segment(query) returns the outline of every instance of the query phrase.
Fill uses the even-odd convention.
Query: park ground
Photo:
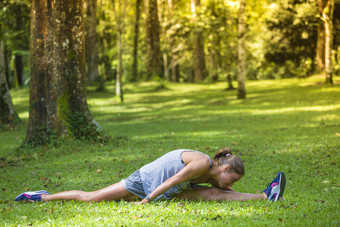
[[[340,149],[340,78],[335,76],[335,85],[325,85],[323,77],[316,76],[306,79],[295,79],[252,81],[247,81],[247,99],[241,100],[236,99],[236,91],[225,91],[226,83],[222,82],[209,84],[176,84],[168,83],[165,87],[156,82],[144,82],[125,85],[125,103],[121,103],[115,98],[113,85],[107,84],[107,92],[96,92],[94,87],[88,86],[88,101],[92,114],[105,131],[105,137],[101,142],[77,141],[54,141],[51,145],[34,148],[20,148],[25,137],[28,114],[28,89],[11,90],[11,94],[15,107],[24,123],[14,130],[0,132],[0,226],[129,226],[133,225],[148,226],[267,226],[271,225],[304,226],[340,226],[340,171],[339,167]],[[286,172],[287,184],[283,201],[272,203],[265,201],[232,202],[178,201],[153,202],[143,205],[135,205],[126,201],[114,202],[88,203],[76,202],[20,203],[14,202],[14,198],[23,191],[45,189],[52,193],[67,190],[77,189],[89,191],[98,189],[116,182],[126,177],[138,168],[167,152],[178,148],[197,149],[212,156],[219,148],[230,146],[244,161],[246,168],[246,174],[233,188],[240,192],[259,193],[275,176],[278,171]]]

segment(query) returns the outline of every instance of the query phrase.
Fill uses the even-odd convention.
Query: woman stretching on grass
[[[62,192],[54,194],[50,194],[46,191],[25,192],[16,197],[15,201],[30,200],[36,201],[67,200],[76,200],[89,202],[112,201],[126,200],[127,201],[133,201],[140,200],[136,203],[146,203],[152,201],[176,198],[178,199],[197,200],[211,200],[228,201],[235,200],[239,201],[256,200],[265,200],[276,201],[282,197],[285,187],[285,175],[280,171],[275,178],[261,194],[236,193],[232,188],[233,184],[241,179],[244,175],[244,165],[241,159],[235,155],[231,155],[230,148],[224,148],[217,152],[212,161],[209,156],[198,151],[182,149],[172,151],[164,155],[136,171],[126,179],[105,188],[92,192],[87,192],[75,190]],[[200,183],[210,183],[212,187],[199,186]]]

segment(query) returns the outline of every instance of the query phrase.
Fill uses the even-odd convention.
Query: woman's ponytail
[[[223,148],[216,153],[213,158],[213,160],[217,161],[219,158],[229,156],[227,155],[232,155],[231,150],[229,147],[224,147],[226,148]]]

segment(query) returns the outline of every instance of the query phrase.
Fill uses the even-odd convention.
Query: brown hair
[[[226,165],[224,164],[229,164],[230,166],[230,171],[234,172],[240,175],[240,176],[244,176],[245,172],[245,168],[243,163],[240,157],[236,156],[237,155],[232,155],[231,151],[229,147],[227,147],[220,150],[214,155],[213,160],[217,162],[219,166]]]

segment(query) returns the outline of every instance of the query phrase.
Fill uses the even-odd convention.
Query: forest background
[[[122,78],[124,83],[146,80],[165,80],[177,82],[195,82],[225,80],[229,74],[235,80],[237,76],[238,52],[238,15],[239,1],[213,0],[189,1],[175,0],[143,1],[99,0],[89,0],[84,2],[86,19],[86,40],[87,72],[88,82],[112,80],[116,79],[119,55],[117,45],[119,34],[120,38],[122,65]],[[317,45],[325,34],[322,28],[324,21],[319,7],[328,1],[302,0],[265,0],[261,1],[249,0],[246,4],[245,10],[246,34],[246,79],[254,80],[297,77],[306,77],[324,69],[324,59],[318,55],[324,53],[323,45]],[[5,0],[0,3],[0,16],[3,36],[6,72],[6,76],[10,87],[27,86],[30,81],[29,27],[30,1],[24,0]],[[338,75],[340,71],[339,55],[340,41],[340,2],[335,0],[334,4],[332,56],[334,75]],[[199,58],[200,65],[196,64],[194,58]],[[197,77],[197,70],[201,71],[201,76]]]

